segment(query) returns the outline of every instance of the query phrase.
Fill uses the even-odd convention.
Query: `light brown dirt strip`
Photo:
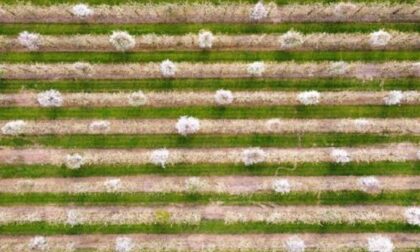
[[[71,251],[74,249],[95,249],[95,251],[114,251],[117,238],[127,237],[134,246],[132,251],[241,251],[253,250],[264,251],[285,251],[285,242],[295,234],[256,234],[234,235],[190,234],[168,235],[140,234],[119,236],[115,235],[102,235],[84,235],[52,236],[46,237],[46,239],[49,249],[55,251]],[[323,252],[340,251],[350,251],[366,249],[369,237],[380,235],[391,239],[395,247],[396,251],[414,251],[411,249],[420,247],[419,241],[420,239],[420,234],[392,233],[380,234],[376,233],[326,234],[317,234],[305,233],[296,235],[304,241],[308,251],[319,251]],[[31,251],[28,245],[33,237],[31,236],[0,236],[0,251],[4,252],[19,251],[26,252]]]
[[[38,148],[20,149],[2,148],[0,151],[0,163],[9,164],[47,164],[60,165],[64,163],[68,154],[73,153],[79,153],[84,156],[85,164],[142,164],[149,163],[151,154],[153,150],[143,149],[131,149],[127,150],[117,149],[60,149]],[[193,149],[168,149],[169,155],[167,162],[168,164],[183,163],[188,163],[192,164],[201,163],[243,163],[243,148],[215,148],[211,149],[201,148],[195,148]],[[341,148],[347,151],[350,159],[355,162],[394,161],[401,161],[416,160],[419,146],[405,143],[377,146],[373,146],[362,148]],[[284,149],[276,148],[264,148],[265,158],[265,162],[272,163],[318,162],[333,162],[337,161],[331,155],[333,148],[288,148]]]
[[[0,65],[0,70],[4,79],[139,79],[162,78],[160,70],[160,63],[133,64],[92,64],[88,72],[82,72],[76,68],[74,64],[38,64],[6,64]],[[280,63],[267,62],[265,71],[261,77],[268,78],[312,78],[343,77],[365,79],[415,77],[420,77],[419,62],[407,62],[366,63],[360,62],[349,62],[346,71],[339,75],[332,70],[333,62],[305,63],[286,62]],[[212,64],[179,62],[175,64],[177,69],[174,78],[249,78],[253,77],[247,70],[249,64],[241,63],[216,63]]]
[[[334,132],[343,133],[390,133],[413,134],[420,134],[420,119],[386,119],[367,118],[363,119],[280,119],[258,120],[212,120],[206,119],[200,120],[200,129],[198,134],[249,134],[258,133],[262,134],[285,133],[313,133],[317,132],[324,133]],[[94,132],[89,129],[89,125],[95,120],[53,120],[25,121],[25,125],[21,133],[27,135],[42,135],[55,134],[59,135],[72,134],[177,134],[175,126],[178,120],[168,119],[123,120],[107,120],[110,124],[109,130],[102,132]],[[10,121],[0,121],[0,128],[2,128]],[[5,135],[1,130],[0,135]]]
[[[284,48],[280,46],[279,40],[280,34],[244,35],[229,35],[215,34],[211,50],[241,50],[264,51],[268,50],[293,51],[334,50],[411,50],[420,49],[420,35],[417,33],[410,33],[390,32],[392,38],[386,46],[376,47],[372,47],[370,43],[370,34],[361,34],[356,33],[348,34],[344,33],[340,34],[316,33],[306,35],[302,37],[303,44],[290,48]],[[99,52],[110,51],[116,51],[115,47],[109,42],[109,36],[103,35],[74,35],[70,36],[41,36],[39,51],[58,51],[62,52],[71,51],[95,51]],[[180,36],[174,36],[150,34],[146,35],[136,36],[136,46],[129,51],[147,51],[151,50],[155,51],[180,50],[200,50],[199,43],[198,34],[191,34]],[[19,44],[17,37],[5,36],[0,36],[0,51],[28,51],[28,49]]]
[[[215,98],[215,92],[190,92],[150,92],[144,93],[146,100],[142,106],[153,107],[171,107],[194,106],[206,106],[217,105]],[[78,107],[82,106],[97,107],[117,107],[132,106],[130,99],[131,93],[62,93],[64,107]],[[233,92],[233,102],[225,106],[264,106],[287,105],[298,105],[302,103],[298,100],[299,92],[243,92]],[[362,92],[345,91],[341,92],[320,92],[319,105],[374,105],[385,104],[385,100],[389,96],[389,92]],[[22,92],[11,94],[0,94],[0,106],[36,107],[41,106],[37,100],[37,93],[29,92]],[[420,104],[420,92],[414,91],[402,92],[403,98],[400,103],[403,104]]]
[[[35,192],[40,193],[44,192],[59,193],[86,193],[109,192],[143,192],[147,193],[164,192],[188,192],[213,193],[246,194],[262,192],[274,192],[273,183],[279,179],[286,179],[290,186],[290,192],[313,192],[336,191],[367,191],[360,182],[360,177],[352,176],[299,177],[248,177],[244,176],[200,177],[186,177],[136,176],[113,178],[109,177],[65,178],[14,179],[0,179],[1,185],[0,192],[9,193],[26,193]],[[420,176],[377,176],[379,190],[388,191],[420,190]],[[157,166],[156,169],[162,169]]]
[[[5,23],[125,23],[254,23],[249,16],[255,5],[247,4],[222,4],[218,5],[206,4],[169,4],[155,5],[151,4],[141,5],[124,5],[114,6],[102,5],[91,7],[93,15],[82,18],[75,16],[72,12],[73,5],[33,6],[35,5],[0,5],[0,22]],[[298,22],[415,22],[420,21],[419,6],[406,4],[356,4],[351,8],[341,8],[337,5],[323,5],[319,4],[305,5],[296,5],[298,4],[279,6],[271,3],[266,5],[268,16],[259,22],[269,23]]]
[[[157,207],[128,207],[122,206],[83,207],[61,206],[34,206],[0,207],[0,224],[37,222],[41,221],[56,224],[118,224],[130,224],[179,223],[198,224],[204,220],[222,220],[228,224],[240,222],[296,223],[314,224],[329,223],[344,223],[351,224],[362,223],[395,222],[406,223],[405,212],[407,208],[396,206],[351,206],[347,207],[331,206],[223,206],[210,204],[203,206],[190,206],[176,205]]]

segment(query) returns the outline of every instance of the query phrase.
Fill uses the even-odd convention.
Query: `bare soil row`
[[[242,120],[220,120],[200,119],[200,129],[197,134],[252,134],[257,133],[262,134],[285,133],[330,133],[334,132],[341,133],[390,133],[413,134],[420,134],[420,119],[378,119],[374,118],[356,119],[277,119],[273,118],[268,120],[250,120],[246,119]],[[123,120],[108,120],[109,124],[109,128],[102,132],[93,132],[89,126],[94,120],[72,119],[74,120],[47,120],[25,121],[25,125],[21,133],[25,135],[44,135],[91,134],[177,134],[175,126],[178,120],[168,119]],[[0,121],[0,128],[4,127],[10,121]],[[0,135],[5,135],[1,131]]]
[[[248,72],[248,64],[242,63],[191,63],[183,62],[175,63],[176,70],[175,74],[172,78],[277,78],[297,78],[301,79],[308,78],[329,78],[333,77],[354,78],[365,80],[391,78],[397,78],[420,77],[420,65],[416,62],[394,62],[376,63],[350,62],[347,64],[344,72],[336,73],[334,62],[304,63],[291,62],[276,63],[270,62],[265,63],[265,70],[261,76],[254,76]],[[145,79],[164,78],[160,70],[160,63],[130,64],[92,64],[85,70],[81,71],[76,64],[45,64],[36,63],[32,64],[0,64],[0,70],[3,79]]]
[[[227,35],[215,34],[212,44],[212,48],[207,50],[214,50],[265,51],[307,51],[367,50],[415,50],[420,49],[420,35],[416,33],[410,33],[390,32],[392,38],[385,46],[372,46],[370,42],[370,34],[359,34],[355,33],[349,34],[344,33],[340,34],[317,33],[309,34],[302,36],[302,43],[292,47],[282,47],[279,41],[280,35],[273,34],[251,35]],[[103,35],[83,35],[61,36],[46,36],[42,35],[40,41],[40,45],[38,51],[47,52],[51,51],[60,52],[91,51],[96,52],[117,51],[110,41],[109,36]],[[200,51],[198,34],[189,34],[181,36],[175,36],[150,34],[135,37],[136,45],[129,51],[144,51],[193,50]],[[0,51],[4,52],[15,51],[28,51],[28,49],[19,44],[17,37],[5,36],[0,36]]]
[[[97,234],[99,235],[84,235],[50,236],[46,237],[46,239],[49,249],[53,251],[72,251],[76,249],[85,249],[90,250],[94,247],[95,251],[107,252],[114,251],[117,238],[126,237],[134,244],[133,251],[246,251],[250,250],[267,251],[285,251],[285,244],[287,240],[294,236],[294,234],[257,234],[235,235],[189,234],[169,235],[140,234],[126,235],[122,236]],[[324,252],[337,251],[347,251],[362,250],[367,248],[368,238],[378,235],[385,236],[392,240],[396,250],[400,251],[410,251],[419,247],[418,242],[420,239],[420,234],[395,233],[377,234],[379,233],[327,234],[316,234],[307,233],[298,235],[305,243],[307,249]],[[0,249],[5,252],[18,251],[27,252],[32,251],[28,245],[33,237],[31,236],[0,236]]]
[[[202,206],[184,206],[180,205],[156,207],[131,207],[121,206],[83,207],[61,206],[34,206],[0,207],[0,224],[38,222],[44,222],[56,224],[101,224],[105,225],[170,223],[175,224],[198,224],[202,221],[209,220],[222,220],[227,224],[246,222],[291,223],[319,224],[324,223],[340,223],[353,224],[362,223],[395,222],[406,223],[405,212],[407,208],[398,206],[350,206],[346,207],[330,206],[222,206],[213,204]]]
[[[68,154],[73,153],[80,153],[84,158],[86,164],[145,164],[150,162],[150,158],[153,150],[145,149],[62,149],[36,148],[22,149],[2,148],[0,151],[0,163],[9,164],[47,164],[60,165],[64,163]],[[378,146],[372,146],[361,148],[343,148],[347,152],[349,159],[353,162],[364,162],[387,161],[400,162],[418,159],[419,146],[406,143],[392,144]],[[183,149],[169,149],[168,164],[183,163],[195,164],[200,163],[243,163],[243,148],[215,148],[209,149],[205,148]],[[333,162],[337,161],[331,155],[333,148],[263,148],[265,162],[272,163],[324,162]]]
[[[143,192],[147,193],[168,192],[189,192],[212,193],[243,194],[247,194],[263,192],[274,192],[273,186],[276,181],[280,179],[286,179],[290,186],[290,192],[362,191],[367,191],[373,193],[384,191],[393,191],[416,190],[420,189],[420,176],[377,176],[378,184],[374,191],[370,188],[366,188],[361,184],[360,177],[354,176],[335,176],[313,177],[253,177],[241,176],[187,177],[141,176],[131,176],[129,177],[97,177],[75,178],[50,178],[28,179],[4,179],[0,180],[2,185],[0,192],[9,193],[44,193],[48,192],[53,193],[87,193],[110,192]],[[284,169],[280,165],[277,169]]]
[[[254,5],[248,4],[222,4],[218,5],[208,4],[183,4],[162,4],[158,5],[152,4],[137,5],[133,4],[112,6],[108,5],[99,5],[91,8],[94,14],[82,18],[74,15],[72,11],[73,5],[36,6],[28,4],[6,5],[0,5],[0,23],[7,23],[156,23],[256,23],[249,17]],[[271,3],[264,6],[268,12],[267,17],[258,22],[263,23],[310,22],[418,22],[420,18],[419,5],[401,4],[370,4],[356,3],[350,6],[342,5],[323,5],[319,4],[301,5],[296,4],[280,6]]]

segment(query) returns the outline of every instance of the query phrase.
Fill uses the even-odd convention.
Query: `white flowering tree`
[[[268,11],[264,5],[260,0],[257,4],[255,4],[250,13],[250,19],[253,21],[260,21],[268,17]]]
[[[272,182],[272,187],[273,189],[276,193],[285,194],[289,193],[291,190],[291,186],[288,180],[286,179],[277,179]]]
[[[393,105],[397,105],[401,104],[401,103],[404,98],[404,94],[400,91],[396,90],[392,90],[394,91],[391,91],[385,96],[383,100],[385,104],[390,106]]]
[[[318,91],[304,91],[306,92],[302,92],[297,95],[297,99],[301,104],[306,105],[314,105],[319,104],[321,95],[320,94]]]
[[[200,128],[200,123],[199,119],[192,117],[187,116],[183,116],[179,118],[175,126],[175,128],[180,135],[185,136],[198,132]]]
[[[374,192],[379,190],[380,188],[380,183],[378,179],[376,177],[372,176],[365,176],[367,177],[362,177],[358,179],[358,182],[360,187],[363,191],[370,192]]]
[[[111,127],[111,123],[109,121],[105,120],[96,120],[98,121],[94,121],[89,124],[89,131],[93,133],[104,133],[110,131]]]
[[[160,71],[162,76],[166,78],[174,77],[177,71],[177,67],[176,66],[173,62],[168,59],[162,61],[160,65]]]
[[[409,207],[411,208],[407,208],[405,212],[405,215],[407,222],[408,223],[412,225],[420,226],[420,207]]]
[[[90,16],[94,14],[94,12],[88,5],[84,4],[77,4],[72,7],[71,12],[74,15],[80,18],[85,18]]]
[[[376,236],[369,237],[368,240],[368,244],[367,248],[369,252],[392,252],[394,248],[394,246],[392,242],[389,238],[379,235],[374,235]]]
[[[378,30],[380,31],[372,32],[369,36],[369,42],[371,46],[376,47],[382,47],[387,45],[392,38],[392,35],[389,33],[383,30]]]
[[[10,135],[14,136],[18,135],[23,134],[27,124],[22,120],[14,120],[16,121],[11,121],[6,123],[1,129],[2,133],[5,135]]]
[[[330,156],[333,161],[340,164],[343,164],[351,162],[351,158],[349,154],[346,150],[342,149],[334,149],[330,152]]]
[[[299,46],[303,44],[304,42],[304,37],[302,33],[294,31],[295,30],[291,30],[286,33],[280,36],[279,39],[279,43],[281,48],[286,49],[294,48]]]
[[[133,92],[128,95],[128,103],[132,106],[141,106],[146,104],[147,102],[147,98],[145,94],[141,91],[136,91],[138,92]]]
[[[65,163],[66,167],[67,167],[70,169],[79,169],[83,165],[85,161],[83,157],[83,156],[78,153],[71,153],[66,156]]]
[[[248,74],[249,74],[253,77],[261,77],[265,71],[266,69],[264,62],[254,62],[250,64],[248,64],[247,69]]]
[[[214,39],[214,36],[212,32],[204,30],[203,30],[199,32],[198,39],[198,43],[200,48],[203,49],[208,49],[212,48],[213,43]]]
[[[293,236],[286,240],[284,244],[285,250],[288,252],[304,252],[306,247],[305,244],[305,243],[302,239],[297,236]]]
[[[122,187],[122,184],[121,179],[117,178],[113,178],[111,179],[107,179],[104,183],[105,188],[107,192],[115,192],[119,191]]]
[[[150,155],[150,161],[152,164],[162,166],[160,167],[165,168],[165,166],[169,158],[169,152],[167,149],[163,148],[161,149],[157,149],[152,151]]]
[[[31,238],[28,245],[29,249],[31,250],[46,251],[48,248],[48,243],[45,237],[43,236],[36,236],[32,238]]]
[[[17,39],[19,44],[25,47],[29,50],[31,51],[35,51],[38,50],[42,43],[40,34],[36,33],[31,33],[27,31],[24,31],[19,34]]]
[[[64,101],[63,97],[59,91],[51,89],[51,90],[46,91],[44,92],[38,93],[37,98],[38,103],[43,107],[60,107],[62,106]]]
[[[214,97],[216,104],[221,106],[226,105],[228,105],[232,103],[234,99],[233,93],[229,90],[220,89],[218,90],[217,90]]]
[[[131,238],[127,237],[117,237],[115,243],[115,251],[118,252],[131,252],[134,250],[135,246],[135,244]]]
[[[136,44],[135,38],[127,32],[125,31],[114,31],[111,35],[109,41],[112,44],[116,50],[121,51],[127,51],[134,48]]]
[[[258,147],[254,148],[250,148],[243,150],[241,155],[242,161],[244,164],[244,165],[248,166],[263,162],[266,160],[267,155],[264,150]]]

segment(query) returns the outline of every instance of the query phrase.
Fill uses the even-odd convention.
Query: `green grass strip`
[[[35,90],[39,91],[43,90],[54,89],[66,92],[114,92],[136,90],[141,90],[145,91],[152,90],[207,90],[214,91],[222,88],[232,90],[248,90],[269,91],[273,90],[292,91],[317,90],[320,91],[341,91],[345,90],[364,91],[403,90],[420,90],[420,79],[416,78],[363,81],[354,79],[340,79],[310,79],[306,80],[292,79],[285,80],[269,79],[178,79],[168,80],[162,79],[140,80],[53,80],[49,81],[39,80],[10,80],[0,79],[0,93],[7,93],[17,92],[23,90]]]
[[[382,24],[378,23],[282,23],[278,24],[180,24],[0,24],[0,35],[11,35],[15,36],[24,31],[36,32],[45,35],[61,35],[84,34],[109,34],[116,30],[123,30],[135,35],[147,34],[151,33],[163,35],[180,35],[190,33],[197,33],[203,29],[209,30],[216,34],[218,33],[227,34],[247,34],[270,33],[284,33],[292,29],[305,34],[310,33],[324,32],[331,33],[370,33],[380,29],[393,30],[404,32],[420,32],[420,28],[418,24],[414,23],[386,23]]]
[[[420,190],[411,190],[409,191],[383,192],[378,194],[371,194],[359,191],[325,192],[311,192],[299,193],[295,192],[284,195],[273,193],[260,193],[241,195],[219,194],[214,193],[204,194],[172,193],[87,193],[79,194],[57,193],[25,193],[21,194],[7,193],[0,193],[0,205],[16,205],[25,204],[29,205],[52,204],[58,204],[63,205],[71,203],[78,205],[104,205],[123,204],[127,205],[132,204],[152,204],[183,203],[206,204],[213,202],[223,202],[227,204],[243,205],[263,203],[273,203],[281,205],[343,205],[362,204],[403,205],[408,206],[420,204]]]
[[[69,235],[86,234],[122,234],[141,233],[164,234],[198,233],[205,234],[235,234],[258,233],[263,234],[286,233],[302,233],[306,232],[315,233],[351,233],[378,232],[395,232],[416,233],[420,233],[420,228],[416,226],[405,223],[393,222],[365,223],[349,224],[345,223],[341,224],[325,223],[320,224],[288,223],[274,224],[263,222],[250,222],[230,224],[226,224],[221,220],[205,220],[197,224],[173,224],[169,223],[149,224],[123,224],[119,225],[89,224],[82,224],[74,226],[63,224],[51,224],[44,222],[39,222],[19,224],[6,224],[0,225],[0,235],[52,235],[65,234]]]
[[[46,108],[24,107],[4,107],[0,108],[0,119],[48,119],[71,118],[116,118],[120,119],[137,118],[178,118],[185,115],[201,118],[222,119],[259,118],[270,118],[274,117],[291,118],[355,118],[364,117],[387,118],[413,118],[420,117],[420,106],[413,105],[393,106],[378,105],[362,106],[306,106],[301,105],[297,106],[252,107],[192,107],[170,108],[134,108],[130,107],[98,108],[84,107],[86,108]]]
[[[0,138],[0,145],[16,147],[41,146],[67,148],[158,148],[164,147],[169,148],[200,148],[233,147],[247,147],[252,146],[285,148],[292,147],[318,147],[343,146],[354,147],[368,145],[394,143],[403,142],[420,143],[420,136],[416,135],[370,134],[347,133],[304,133],[300,134],[263,134],[231,135],[209,134],[198,134],[185,137],[175,134],[137,135],[92,135],[88,134],[62,135],[54,135],[22,136],[10,137],[4,136]]]
[[[411,162],[381,162],[340,164],[324,162],[320,163],[300,163],[295,165],[290,163],[278,164],[258,164],[251,166],[247,166],[240,164],[183,164],[169,165],[164,169],[154,165],[149,164],[143,165],[116,165],[112,166],[98,165],[83,166],[81,169],[73,170],[67,168],[63,166],[43,165],[0,165],[0,178],[18,178],[23,177],[30,178],[53,177],[78,177],[101,176],[122,176],[145,175],[151,174],[163,176],[227,176],[231,175],[254,176],[347,176],[351,175],[355,176],[382,175],[420,175],[420,162],[416,161]]]
[[[325,4],[338,3],[343,0],[273,0],[272,2],[280,5],[293,4],[309,4],[320,3]],[[188,0],[187,3],[210,3],[214,4],[237,3],[257,3],[259,0]],[[78,0],[26,0],[25,3],[30,3],[36,5],[52,5],[61,3],[76,4],[81,2]],[[407,3],[411,4],[416,3],[416,0],[352,0],[352,2],[363,3],[391,3],[395,4],[400,3]],[[105,4],[109,5],[113,5],[126,4],[128,0],[86,0],[82,2],[86,4],[96,5]],[[187,1],[181,0],[153,0],[155,1],[147,0],[131,0],[130,3],[151,3],[155,4],[160,3],[179,3],[183,4]],[[16,0],[1,0],[2,4],[16,4]]]
[[[205,62],[218,62],[257,61],[261,60],[266,61],[331,61],[386,61],[393,60],[397,61],[408,60],[420,60],[420,51],[297,51],[293,52],[275,51],[261,51],[257,52],[247,51],[202,51],[198,52],[178,51],[166,51],[160,52],[128,52],[124,53],[118,52],[12,52],[0,53],[0,62],[19,63],[44,62],[52,63],[63,62],[73,62],[82,61],[98,63],[116,63],[139,62],[160,62],[167,59],[174,61]]]

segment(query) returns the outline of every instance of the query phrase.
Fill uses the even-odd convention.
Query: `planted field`
[[[149,251],[230,251],[274,251],[293,252],[316,251],[356,251],[383,252],[420,250],[420,5],[416,0],[381,1],[361,0],[341,2],[333,0],[220,1],[136,0],[87,0],[82,3],[71,0],[30,0],[23,2],[0,0],[0,251],[104,251],[126,252]]]

